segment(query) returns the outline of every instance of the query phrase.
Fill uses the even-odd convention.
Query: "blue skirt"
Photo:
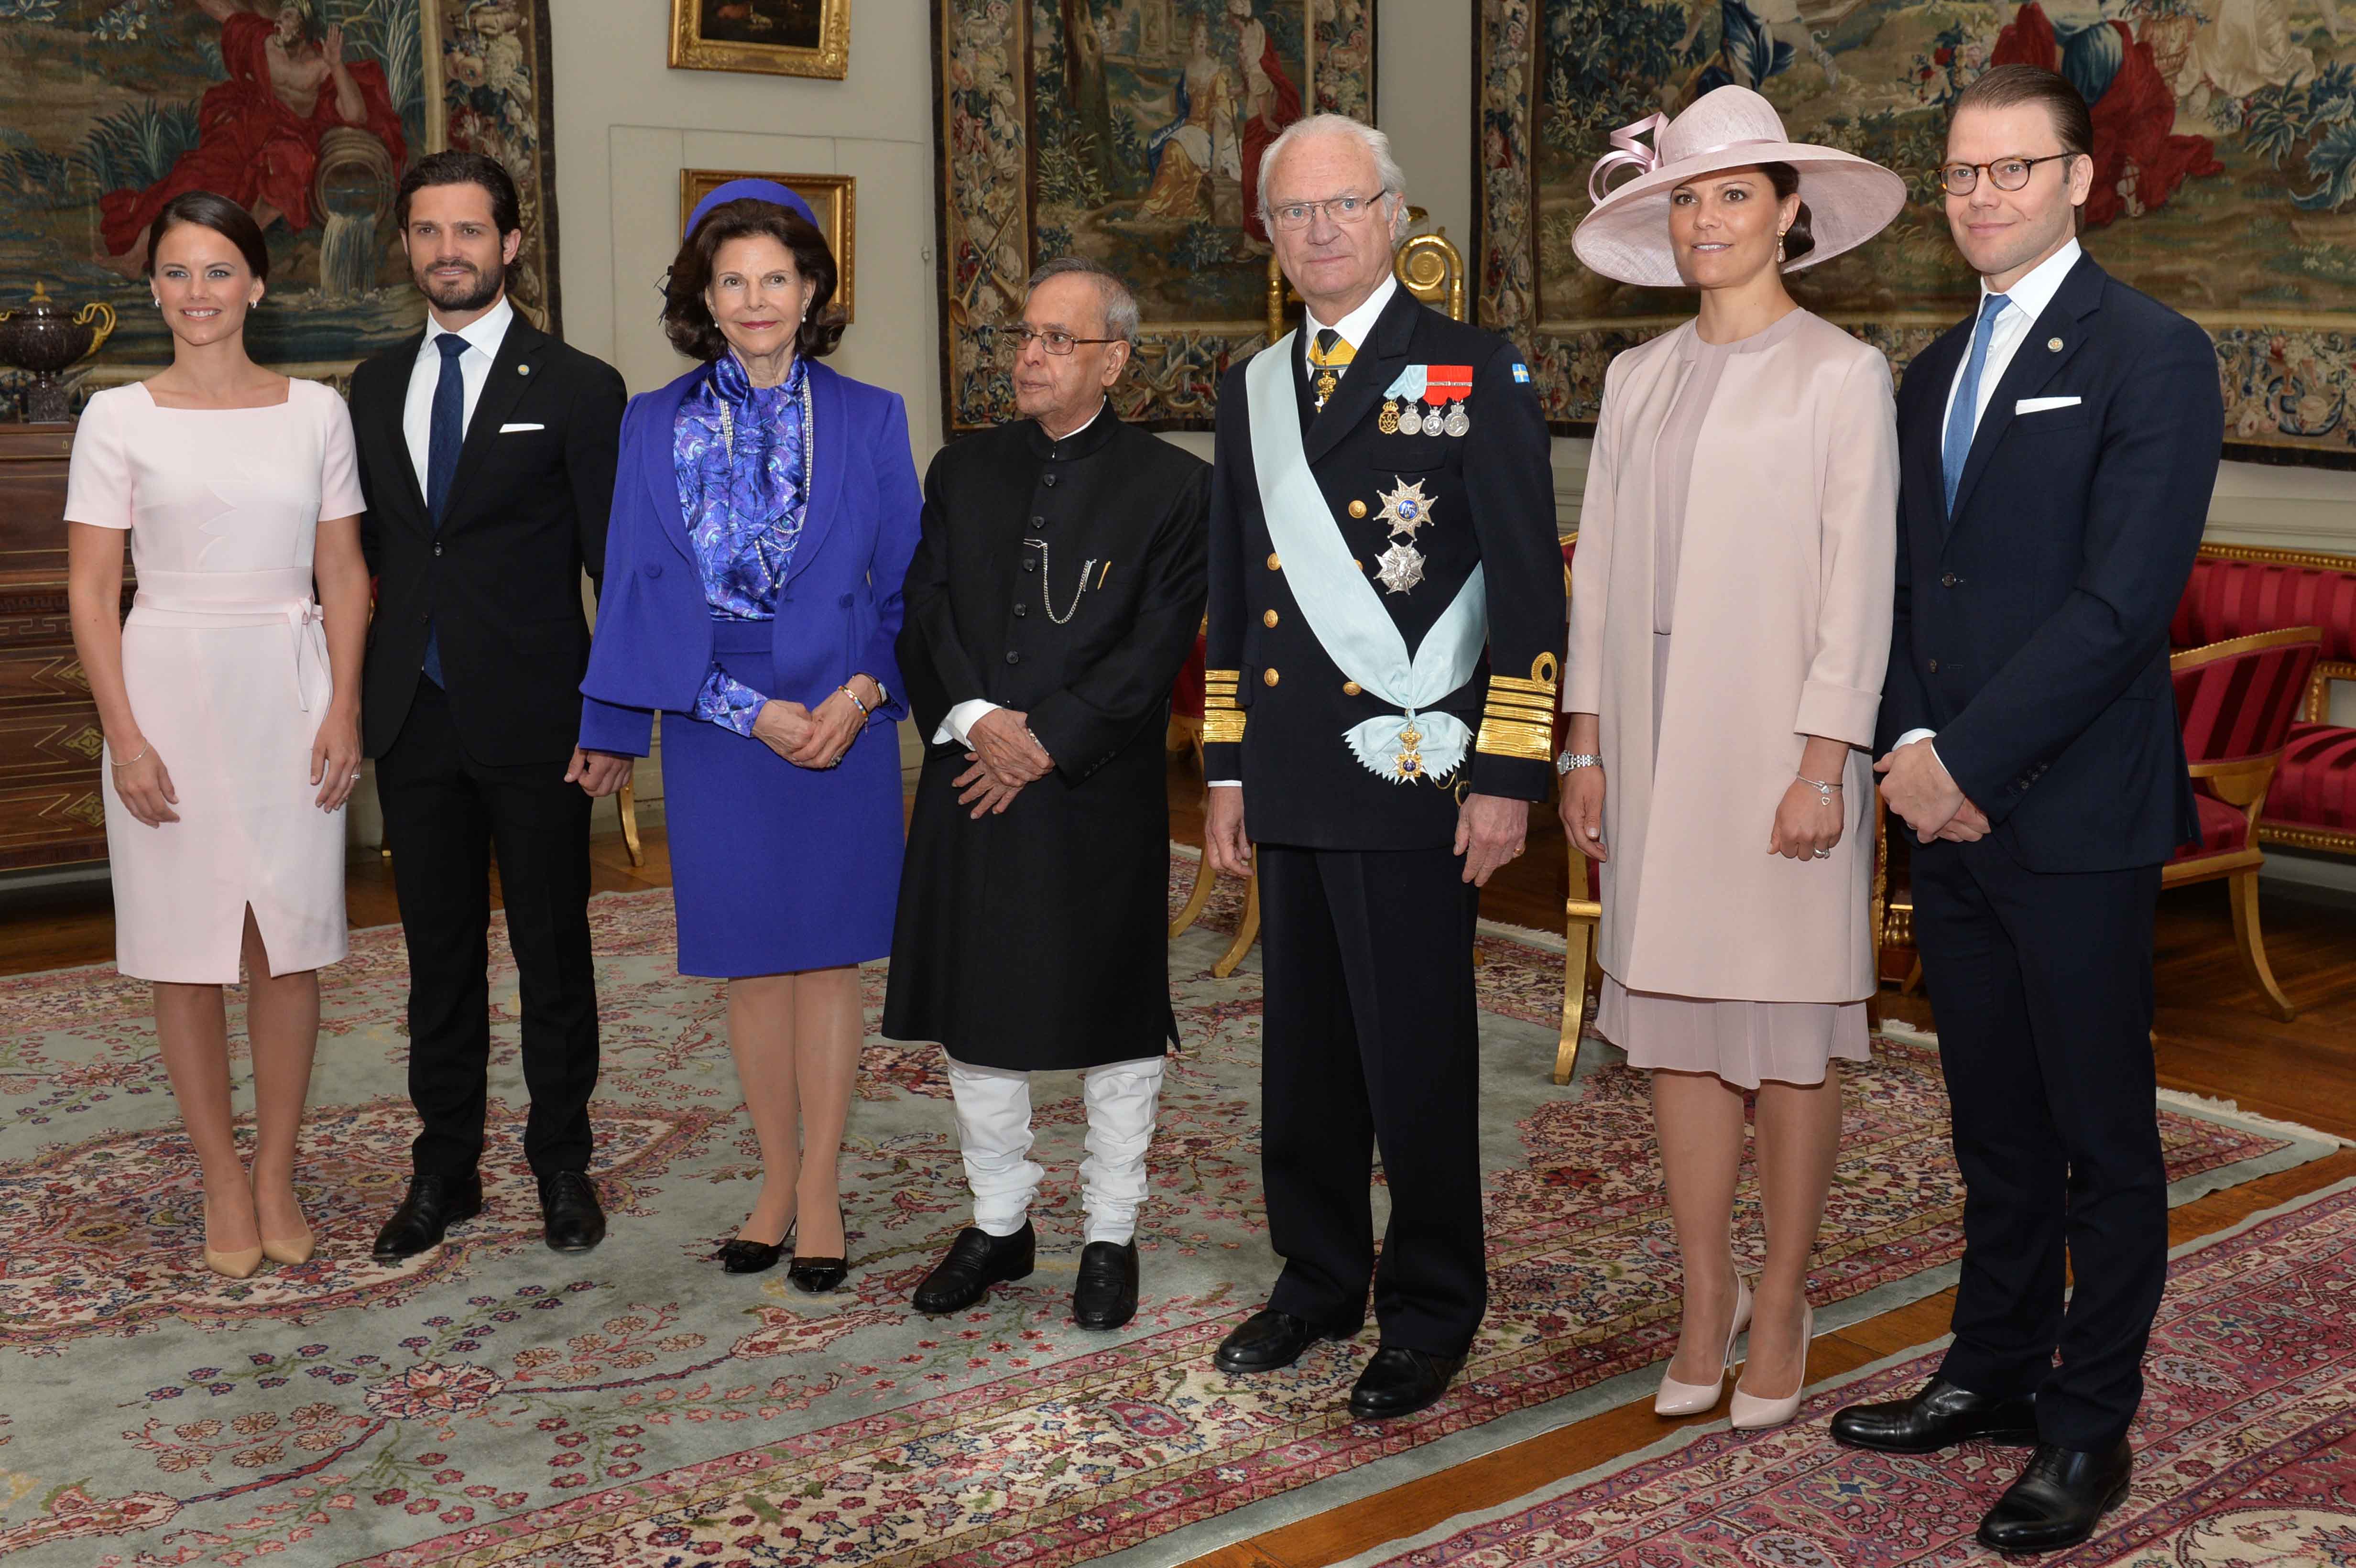
[[[763,742],[686,715],[667,712],[661,733],[666,816],[676,900],[681,974],[728,978],[837,967],[885,956],[890,949],[904,849],[904,814],[896,727],[886,720],[869,724],[832,770],[810,771],[787,763]],[[726,673],[757,691],[774,693],[772,623],[714,621],[714,656]]]

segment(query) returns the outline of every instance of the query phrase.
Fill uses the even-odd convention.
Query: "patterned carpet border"
[[[1598,1045],[1568,1091],[1547,1083],[1560,1002],[1560,936],[1484,924],[1480,987],[1492,1312],[1466,1375],[1439,1407],[1389,1427],[1350,1422],[1341,1402],[1372,1335],[1265,1380],[1213,1374],[1206,1350],[1273,1279],[1258,1173],[1258,966],[1211,976],[1241,911],[1230,882],[1170,954],[1184,1052],[1171,1067],[1143,1223],[1145,1304],[1128,1330],[1092,1337],[1066,1321],[1079,1222],[1076,1174],[1083,1121],[1076,1077],[1040,1084],[1039,1273],[948,1322],[913,1319],[905,1296],[968,1212],[937,1048],[868,1041],[844,1160],[853,1276],[844,1295],[815,1303],[772,1276],[730,1281],[703,1260],[741,1217],[759,1164],[737,1104],[719,987],[676,975],[667,891],[601,896],[591,907],[605,1034],[594,1162],[615,1222],[606,1245],[579,1259],[547,1253],[519,1150],[515,972],[494,926],[492,1103],[486,1212],[438,1253],[388,1270],[365,1247],[406,1171],[404,968],[398,927],[365,930],[323,986],[323,1037],[299,1189],[324,1242],[313,1262],[230,1285],[196,1269],[197,1184],[149,1037],[146,988],[100,967],[0,981],[0,1553],[24,1568],[260,1563],[495,1564],[1058,1568],[1102,1559],[1159,1567],[1616,1403],[1646,1380],[1675,1331],[1674,1246],[1655,1167],[1644,1081]],[[1849,1130],[1814,1284],[1828,1327],[1940,1287],[1960,1239],[1934,1049],[1888,1039],[1849,1081]],[[2320,1156],[2329,1143],[2171,1107],[2161,1126],[2179,1199]],[[881,966],[863,976],[870,1014],[881,1002]],[[1194,867],[1173,860],[1173,906]]]
[[[2036,1560],[2051,1568],[2340,1568],[2356,1560],[2356,1318],[2340,1305],[2356,1287],[2356,1178],[2293,1199],[2173,1251],[2169,1289],[2146,1362],[2148,1391],[2133,1435],[2138,1470],[2131,1496],[2081,1548]],[[1929,1377],[1949,1340],[1942,1336],[1816,1385],[1793,1425],[1757,1435],[1736,1435],[1723,1423],[1676,1431],[1652,1445],[1490,1509],[1467,1513],[1363,1552],[1334,1568],[1496,1568],[1540,1562],[1556,1568],[1712,1568],[1737,1563],[1783,1568],[1915,1568],[1996,1560],[1969,1539],[1979,1516],[2016,1474],[2026,1449],[1974,1444],[1943,1456],[1879,1456],[1839,1447],[1826,1429],[1832,1412],[1847,1403],[1897,1396]],[[2286,1340],[2279,1331],[2293,1318],[2319,1322],[2326,1331]]]

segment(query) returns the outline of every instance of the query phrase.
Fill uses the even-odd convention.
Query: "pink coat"
[[[1838,1004],[1870,997],[1876,986],[1869,900],[1874,795],[1869,755],[1890,638],[1899,466],[1890,374],[1881,353],[1813,315],[1778,343],[1730,360],[1703,427],[1687,499],[1656,757],[1653,709],[1654,444],[1671,409],[1684,326],[1618,357],[1609,368],[1582,507],[1563,687],[1565,710],[1598,713],[1607,784],[1599,963],[1629,989],[1700,997]],[[1774,816],[1810,734],[1848,741],[1844,836],[1828,861],[1792,860],[1767,851]]]

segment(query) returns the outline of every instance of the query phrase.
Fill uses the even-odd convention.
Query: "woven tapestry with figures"
[[[0,309],[22,302],[37,282],[70,307],[97,302],[113,308],[121,325],[81,373],[82,390],[138,378],[170,359],[169,335],[151,306],[144,273],[145,228],[173,196],[209,189],[242,204],[262,227],[273,261],[269,301],[249,322],[248,345],[257,359],[295,374],[337,381],[360,359],[416,331],[424,313],[398,242],[392,202],[400,176],[422,155],[447,147],[488,153],[511,171],[520,190],[524,242],[508,288],[520,308],[553,329],[557,304],[547,0],[0,0]],[[11,389],[0,384],[0,417],[13,411]]]
[[[952,432],[988,427],[1012,416],[1012,393],[991,328],[1019,319],[1029,272],[1041,262],[1075,252],[1103,262],[1126,281],[1141,304],[1143,333],[1130,369],[1113,397],[1121,418],[1161,429],[1211,429],[1218,381],[1231,361],[1264,344],[1269,245],[1257,211],[1259,155],[1283,128],[1312,112],[1337,112],[1373,120],[1373,0],[936,0],[937,149],[942,250],[944,425]]]
[[[1480,0],[1475,116],[1481,320],[1524,345],[1557,430],[1584,434],[1593,419],[1610,357],[1691,315],[1691,294],[1623,286],[1585,271],[1571,255],[1570,234],[1590,206],[1587,175],[1613,131],[1732,82],[1765,93],[1795,139],[1835,145],[1899,169],[1912,191],[1906,212],[1872,244],[1790,277],[1796,299],[1886,350],[1896,368],[1973,308],[1976,285],[1950,242],[1935,179],[1950,105],[1989,65],[2019,61],[2059,70],[2077,86],[2093,110],[2094,176],[2082,239],[2102,267],[2199,320],[2217,343],[2231,457],[2356,466],[2356,411],[2349,407],[2356,347],[2356,13],[2342,20],[2335,0],[2019,0],[1995,4],[1907,0]]]

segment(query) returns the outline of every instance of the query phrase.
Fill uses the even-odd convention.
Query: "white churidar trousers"
[[[1087,1125],[1081,1172],[1087,1242],[1130,1243],[1147,1188],[1146,1160],[1166,1059],[1158,1056],[1092,1067],[1083,1074]],[[1003,1237],[1020,1231],[1045,1171],[1031,1157],[1031,1073],[967,1064],[950,1058],[948,1070],[965,1169],[975,1198],[975,1224],[988,1234]]]

